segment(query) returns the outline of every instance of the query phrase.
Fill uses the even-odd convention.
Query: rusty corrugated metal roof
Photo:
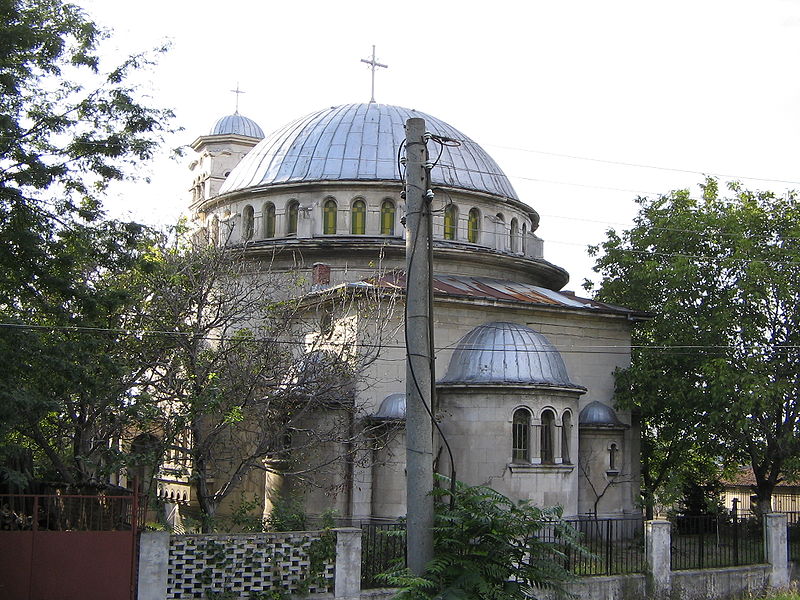
[[[561,292],[526,283],[485,277],[434,274],[434,294],[438,296],[456,296],[517,302],[540,305],[559,306],[580,309],[594,310],[645,317],[644,313],[580,297],[571,292]],[[401,271],[393,271],[381,277],[369,279],[365,282],[375,286],[396,289],[406,289],[405,273]]]

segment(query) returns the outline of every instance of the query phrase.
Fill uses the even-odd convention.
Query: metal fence
[[[644,539],[644,522],[641,517],[625,518],[595,518],[589,517],[582,519],[572,519],[565,521],[579,532],[579,543],[583,547],[583,551],[563,543],[553,536],[553,530],[546,528],[539,534],[543,541],[554,544],[554,549],[564,557],[559,556],[565,569],[578,576],[590,576],[609,575],[645,572]]]
[[[743,518],[735,515],[704,515],[700,516],[682,516],[672,519],[671,567],[674,570],[699,569],[764,563],[763,519],[753,517]]]
[[[358,525],[362,530],[362,589],[368,589],[386,586],[385,582],[378,581],[376,576],[388,570],[400,561],[405,565],[406,561],[406,542],[405,531],[406,527],[404,523],[373,523],[365,522]]]
[[[64,494],[44,495],[0,495],[0,530],[13,531],[41,530],[54,531],[124,531],[141,527],[144,522],[146,504],[133,495],[68,495]]]
[[[800,561],[800,512],[787,512],[787,531],[788,553],[790,561]]]

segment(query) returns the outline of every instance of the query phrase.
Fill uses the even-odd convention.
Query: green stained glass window
[[[383,200],[381,207],[381,227],[380,231],[381,235],[394,235],[395,213],[395,205],[389,200]]]
[[[323,234],[335,234],[337,227],[337,205],[336,201],[332,199],[325,200],[323,207]]]

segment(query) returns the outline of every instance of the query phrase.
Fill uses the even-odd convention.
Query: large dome
[[[502,383],[552,385],[577,388],[570,381],[561,355],[545,336],[523,325],[507,322],[493,322],[478,326],[465,335],[459,342],[451,358],[446,375],[439,383],[498,384]]]
[[[438,164],[432,171],[433,184],[487,193],[506,198],[518,199],[513,187],[494,160],[475,142],[445,122],[421,112],[396,106],[370,103],[344,105],[325,109],[300,118],[265,138],[252,150],[231,173],[221,187],[220,194],[261,185],[323,181],[399,181],[397,162],[398,148],[405,138],[404,126],[407,118],[425,118],[427,131],[461,141],[461,146],[444,148]],[[431,159],[436,159],[439,150],[430,142]]]

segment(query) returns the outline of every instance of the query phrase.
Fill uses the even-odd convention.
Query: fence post
[[[361,542],[362,530],[357,528],[338,528],[334,530],[337,534],[334,591],[334,597],[338,599],[360,599],[361,585]]]
[[[142,531],[139,542],[139,558],[138,591],[137,596],[138,600],[163,600],[167,595],[170,537],[170,532],[154,532]]]
[[[671,522],[662,520],[645,521],[645,537],[647,568],[647,579],[648,597],[655,599],[665,599],[671,596],[671,557],[670,553],[671,541]]]
[[[787,588],[789,584],[789,575],[787,529],[787,515],[783,513],[770,513],[764,515],[764,541],[765,557],[770,566],[769,577],[769,587],[781,589]]]

